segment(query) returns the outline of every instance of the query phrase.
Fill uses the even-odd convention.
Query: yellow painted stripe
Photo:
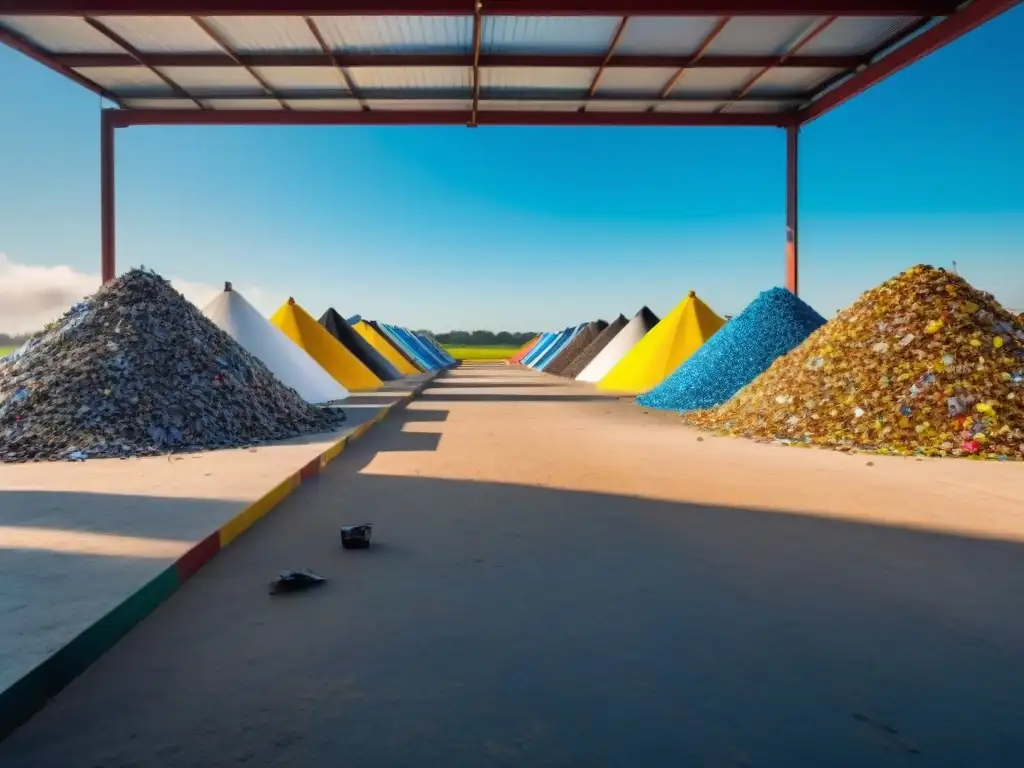
[[[324,460],[323,464],[325,465],[339,456],[344,450],[346,446],[348,438],[344,438],[328,449],[323,456]]]
[[[220,528],[218,532],[221,548],[225,547],[260,519],[265,516],[289,496],[293,490],[301,484],[301,472],[296,472]],[[322,468],[339,456],[344,450],[348,442],[362,437],[374,424],[378,423],[392,410],[393,406],[386,406],[374,419],[359,426],[349,436],[338,441],[319,456],[320,467]],[[402,402],[413,400],[414,394],[403,398]]]
[[[219,535],[221,547],[225,547],[284,500],[299,484],[299,474],[295,473],[251,505],[230,521],[219,529]]]

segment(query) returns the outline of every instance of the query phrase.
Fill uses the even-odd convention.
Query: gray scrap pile
[[[156,273],[135,269],[101,288],[0,363],[0,461],[80,460],[92,457],[127,457],[245,446],[337,429],[346,418],[342,409],[313,407],[275,378],[265,366],[209,320]]]

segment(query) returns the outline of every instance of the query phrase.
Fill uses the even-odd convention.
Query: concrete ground
[[[666,766],[1014,766],[1024,752],[1024,549],[1024,465],[873,457],[775,447],[697,435],[674,420],[540,374],[491,366],[467,366],[436,381],[406,410],[393,415],[219,556],[0,748],[0,767],[199,766]],[[327,585],[308,593],[271,598],[264,587],[278,569],[308,566],[329,578]],[[339,548],[340,524],[373,521],[374,547],[360,553]]]
[[[375,416],[385,405],[397,402],[419,382],[420,377],[411,382],[392,382],[387,390],[369,395],[356,394],[341,404],[348,416],[343,430],[253,448],[124,460],[93,460],[81,463],[0,464],[0,691],[5,690],[168,567],[190,549],[354,429]]]

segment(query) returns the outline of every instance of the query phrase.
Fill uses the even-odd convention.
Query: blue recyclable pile
[[[732,319],[716,333],[681,366],[658,386],[636,399],[640,405],[661,410],[688,411],[707,409],[725,402],[769,368],[774,361],[799,345],[814,331],[826,322],[815,310],[785,288],[774,288],[762,293],[738,315]]]

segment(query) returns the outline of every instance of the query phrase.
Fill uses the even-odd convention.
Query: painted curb
[[[335,443],[193,547],[167,568],[0,694],[0,742],[6,738],[38,712],[64,688],[109,650],[136,625],[157,608],[219,552],[278,506],[301,484],[316,477],[326,466],[343,452],[348,443],[358,440],[392,411],[400,410],[419,395],[442,371],[436,371],[434,375],[418,383],[413,390]]]

